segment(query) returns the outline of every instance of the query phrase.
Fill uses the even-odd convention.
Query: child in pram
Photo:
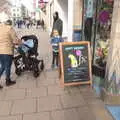
[[[38,40],[36,36],[34,35],[26,35],[28,36],[24,36],[20,39],[23,41],[21,45],[19,47],[18,45],[17,52],[20,54],[16,56],[15,55],[14,60],[16,70],[15,71],[17,75],[19,75],[26,70],[33,71],[33,75],[36,77],[38,77],[40,73],[44,68],[44,65],[43,60],[39,60],[37,59],[38,53],[37,48],[38,50]]]
[[[33,39],[28,39],[27,41],[23,41],[23,42],[18,48],[18,52],[21,54],[25,54],[31,49],[35,46],[34,45]]]

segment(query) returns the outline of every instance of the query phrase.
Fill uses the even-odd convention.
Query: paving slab
[[[22,120],[22,115],[19,115],[15,116],[8,116],[0,117],[0,120]]]
[[[50,79],[44,78],[37,81],[38,82],[37,86],[39,87],[44,86],[55,85],[56,83],[55,84],[55,79]]]
[[[24,99],[25,97],[25,89],[8,89],[10,90],[6,90],[6,93],[5,100],[11,100]]]
[[[59,96],[49,96],[45,97],[38,99],[38,107],[37,105],[38,109],[38,112],[45,111],[49,111],[58,110],[62,109],[62,106],[61,105]]]
[[[54,111],[51,113],[52,115],[53,120],[81,120],[83,119],[79,119],[78,113],[76,109],[68,109],[66,110],[58,111]]]
[[[0,116],[5,115],[9,115],[10,113],[10,112],[12,105],[12,101],[0,101]]]
[[[37,113],[25,115],[23,115],[23,120],[51,120],[50,117],[50,113],[48,112],[40,112],[42,113]]]
[[[68,90],[67,92],[67,90],[63,88],[58,85],[52,85],[50,86],[49,84],[48,89],[48,95],[62,95],[70,93],[69,92]]]
[[[47,79],[58,79],[59,74],[58,71],[59,70],[52,70],[51,68],[51,71],[47,71],[46,74]]]
[[[3,89],[4,90],[0,90],[0,100],[4,100],[6,93],[7,92]]]
[[[73,94],[71,95],[66,95],[60,96],[63,107],[64,108],[71,108],[75,107],[84,106],[86,104],[83,98],[80,94]]]
[[[69,86],[65,88],[68,89],[70,94],[80,94],[80,86]]]
[[[21,114],[30,113],[36,112],[36,99],[25,99],[23,100],[18,100],[14,101],[12,108],[11,114],[13,115],[17,114]]]
[[[47,87],[40,86],[42,87],[38,88],[29,88],[25,91],[27,91],[26,96],[28,98],[37,98],[47,96]]]
[[[84,107],[86,106],[82,107],[80,107],[77,109],[78,111],[79,120],[96,120],[96,117],[89,107],[88,106]]]
[[[17,87],[22,88],[35,88],[36,86],[36,80],[32,79],[30,80],[26,78],[27,79],[22,80],[19,82],[19,86]]]

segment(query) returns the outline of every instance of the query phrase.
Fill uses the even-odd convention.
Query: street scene
[[[0,2],[0,120],[120,120],[120,85],[119,70],[119,46],[118,42],[119,36],[119,27],[120,19],[118,14],[120,9],[118,5],[120,1],[108,0],[33,0],[5,0]]]

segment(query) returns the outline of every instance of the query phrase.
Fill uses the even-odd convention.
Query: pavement
[[[51,47],[49,41],[50,39],[48,33],[40,30],[39,29],[37,30],[33,28],[33,29],[26,30],[28,29],[16,29],[18,36],[21,37],[22,35],[31,34],[36,34],[39,39],[39,57],[40,59],[44,59],[45,65],[45,69],[40,75],[38,78],[34,78],[32,73],[30,72],[25,72],[19,77],[15,75],[14,71],[14,67],[13,66],[12,73],[12,79],[16,80],[16,85],[10,87],[6,87],[5,85],[4,76],[1,81],[4,86],[4,89],[0,91],[0,120],[113,120],[110,114],[106,111],[105,106],[102,100],[100,100],[99,96],[97,96],[93,89],[89,86],[84,86],[68,87],[62,88],[60,85],[58,70],[56,68],[55,70],[51,69]]]

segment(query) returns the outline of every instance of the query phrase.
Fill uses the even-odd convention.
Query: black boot
[[[4,87],[0,85],[0,89],[2,89]]]
[[[6,86],[10,86],[16,84],[16,81],[11,81],[11,79],[6,79]]]

